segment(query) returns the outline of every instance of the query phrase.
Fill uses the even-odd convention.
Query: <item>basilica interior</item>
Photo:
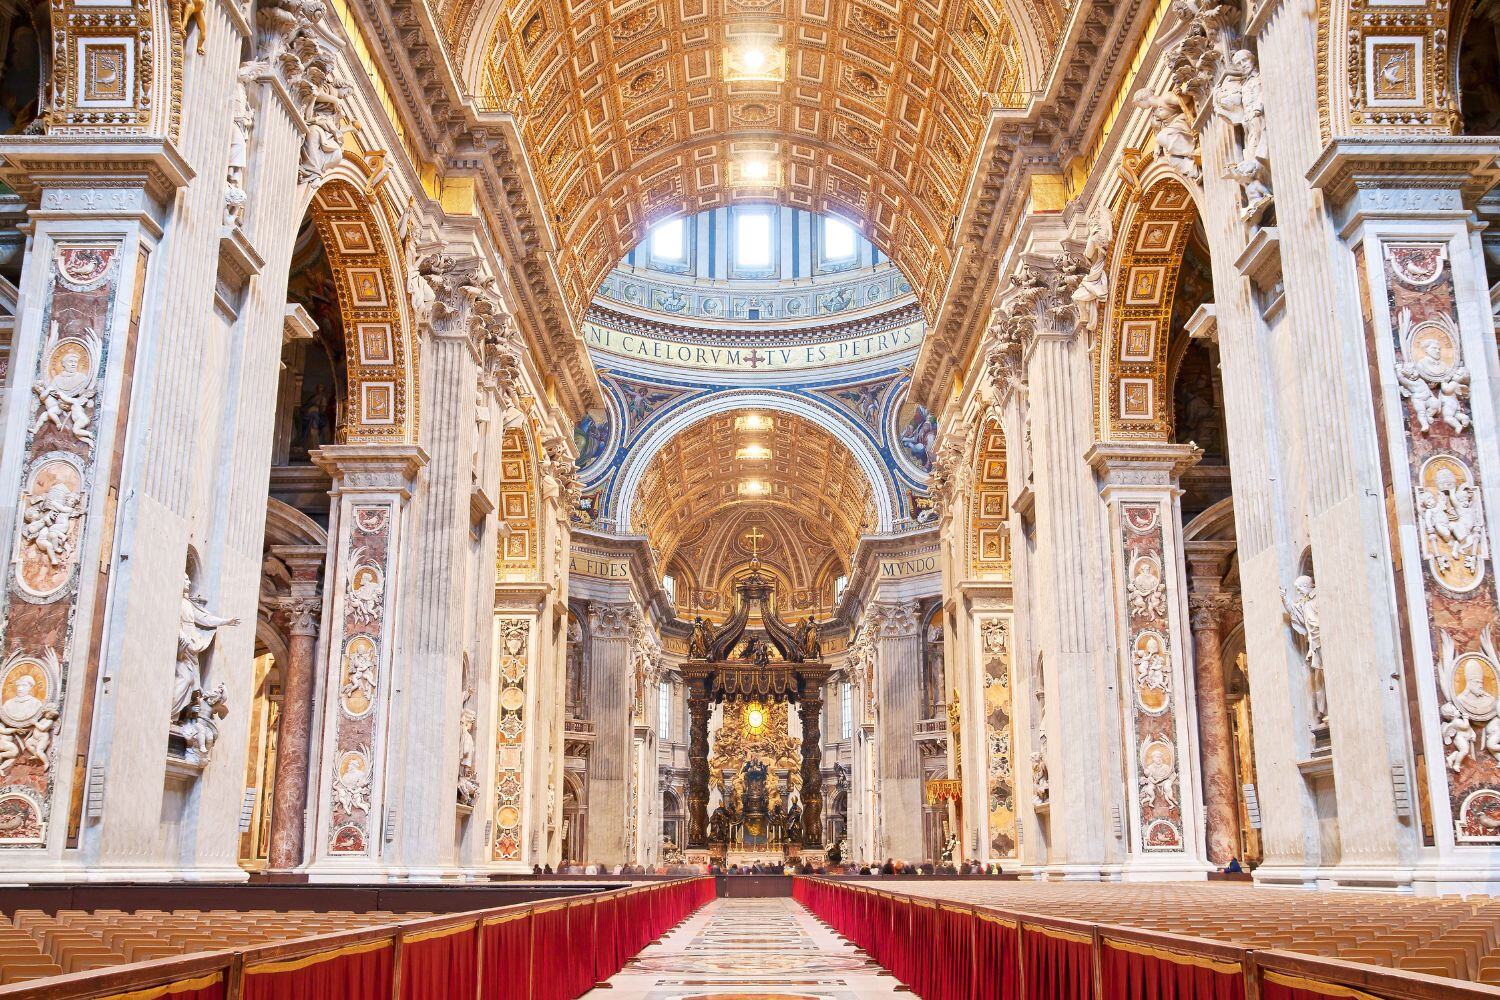
[[[11,554],[0,594],[0,997],[350,998],[664,998],[1185,1000],[1500,997],[1500,536],[1485,515],[1500,499],[1500,6],[1494,0],[0,0],[0,538]]]

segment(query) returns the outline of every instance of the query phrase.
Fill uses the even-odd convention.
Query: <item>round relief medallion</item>
[[[524,692],[519,687],[511,686],[503,690],[500,697],[500,706],[507,711],[518,711],[525,704]]]

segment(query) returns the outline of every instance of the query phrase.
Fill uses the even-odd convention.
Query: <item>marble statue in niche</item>
[[[1283,588],[1281,594],[1286,616],[1294,632],[1303,639],[1305,661],[1309,670],[1316,717],[1319,724],[1326,723],[1328,711],[1323,671],[1321,629],[1317,608],[1315,583],[1311,575],[1300,575],[1293,582],[1291,595]]]
[[[249,95],[249,84],[254,80],[256,69],[252,66],[242,66],[238,74],[231,110],[232,131],[226,173],[223,226],[230,229],[242,226],[247,202],[246,179],[250,134],[254,127],[255,115]]]
[[[476,741],[475,734],[477,718],[474,709],[466,705],[460,715],[460,756],[457,792],[458,801],[463,805],[472,806],[476,799],[479,786],[476,764]]]
[[[1046,756],[1046,738],[1043,734],[1039,739],[1039,748],[1031,753],[1033,802],[1036,806],[1046,806],[1050,801],[1050,786]]]
[[[237,626],[241,621],[237,618],[220,618],[207,611],[203,599],[193,596],[191,577],[185,574],[180,609],[180,619],[173,693],[172,728],[184,741],[192,757],[204,763],[218,735],[217,719],[227,715],[225,687],[222,683],[211,690],[204,687],[202,656],[214,642],[219,628]]]
[[[1481,652],[1457,653],[1454,638],[1444,629],[1440,634],[1439,677],[1445,702],[1440,706],[1443,744],[1453,749],[1444,756],[1447,767],[1455,773],[1461,771],[1466,760],[1475,760],[1481,748],[1500,761],[1500,661],[1494,646],[1491,628],[1486,627],[1480,637]]]
[[[42,370],[33,390],[38,399],[37,414],[31,428],[33,436],[48,423],[84,442],[93,443],[92,416],[99,388],[95,374],[100,345],[99,338],[87,329],[62,335],[58,321],[54,320],[45,350]]]
[[[1455,432],[1463,432],[1472,423],[1464,402],[1469,396],[1470,372],[1463,363],[1458,333],[1450,317],[1445,315],[1412,328],[1410,309],[1403,309],[1399,318],[1397,329],[1403,354],[1395,367],[1402,397],[1408,399],[1414,417],[1422,433],[1429,433],[1435,420],[1443,422]]]
[[[61,676],[61,669],[55,651],[47,649],[45,666],[30,658],[18,658],[12,663],[0,685],[0,693],[4,699],[0,704],[0,775],[4,775],[18,762],[32,760],[44,771],[50,769],[49,751],[60,709],[55,701],[49,700],[52,678]]]
[[[1226,177],[1240,185],[1245,202],[1240,213],[1241,220],[1255,225],[1272,201],[1268,153],[1265,142],[1264,102],[1261,78],[1253,52],[1241,48],[1231,54],[1213,94],[1214,111],[1233,126],[1239,140],[1239,158],[1229,164]]]

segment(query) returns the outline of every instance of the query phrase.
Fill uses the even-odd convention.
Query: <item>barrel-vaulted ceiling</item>
[[[514,112],[561,248],[558,261],[567,307],[580,317],[605,274],[660,218],[740,202],[770,200],[862,221],[865,233],[904,270],[932,318],[952,264],[954,223],[990,107],[1017,98],[1056,48],[1069,0],[432,0],[465,85],[486,106]]]
[[[742,508],[776,508],[814,525],[814,533],[847,562],[861,534],[874,526],[873,487],[850,450],[827,431],[802,416],[761,411],[734,411],[705,418],[672,437],[652,458],[641,480],[631,517],[631,530],[649,537],[662,566],[668,565],[685,541],[699,536],[703,521],[733,519]],[[716,587],[718,581],[703,581],[703,586]]]

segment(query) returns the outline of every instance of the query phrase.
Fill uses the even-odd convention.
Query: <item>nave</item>
[[[857,1000],[897,996],[901,985],[879,966],[818,921],[799,903],[788,898],[760,899],[719,898],[645,950],[602,988],[586,995],[601,1000],[659,1000],[688,996],[701,1000],[731,1000],[748,997],[771,1000],[811,997]]]

